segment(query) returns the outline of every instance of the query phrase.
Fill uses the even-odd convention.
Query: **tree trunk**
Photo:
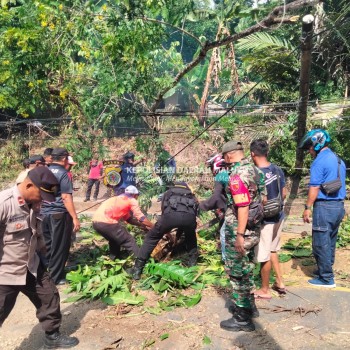
[[[199,115],[198,119],[201,126],[205,126],[205,111],[207,103],[207,99],[213,70],[216,60],[216,52],[217,48],[214,48],[212,52],[212,53],[209,64],[206,78],[202,95],[201,102],[199,110]],[[216,40],[219,40],[221,31],[221,23],[219,23],[218,29],[217,31]]]
[[[297,147],[306,131],[307,111],[307,107],[309,96],[309,89],[311,65],[312,36],[313,34],[314,17],[311,15],[307,15],[303,17],[302,26],[301,51],[300,87],[300,96],[298,110],[297,140]],[[290,196],[291,200],[297,197],[304,159],[304,151],[296,147],[296,159],[295,164],[296,174],[293,180]]]

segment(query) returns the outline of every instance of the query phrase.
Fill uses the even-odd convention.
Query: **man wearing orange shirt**
[[[104,201],[96,211],[93,217],[93,228],[106,239],[109,241],[110,257],[113,260],[120,257],[120,248],[122,247],[131,254],[137,255],[139,249],[133,236],[128,232],[123,223],[127,222],[145,227],[149,229],[153,227],[153,225],[142,212],[137,201],[139,194],[138,189],[134,186],[128,186],[123,194]]]

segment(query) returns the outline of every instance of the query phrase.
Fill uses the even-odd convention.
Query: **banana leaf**
[[[290,261],[292,259],[292,255],[290,254],[279,254],[278,259],[279,257],[279,262],[284,263]]]
[[[298,249],[293,252],[292,255],[295,257],[301,258],[302,257],[308,257],[312,256],[312,252],[311,249],[307,249],[306,248],[302,249]]]
[[[133,295],[132,293],[124,291],[122,292],[120,291],[110,296],[102,298],[102,301],[109,305],[114,305],[122,303],[133,305],[136,305],[143,304],[146,298],[144,296],[138,295]]]
[[[172,264],[158,263],[149,263],[146,268],[146,273],[152,275],[156,275],[165,278],[168,282],[170,281],[180,287],[188,287],[192,282],[198,268],[186,268],[179,265]]]

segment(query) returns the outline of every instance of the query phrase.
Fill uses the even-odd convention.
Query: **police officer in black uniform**
[[[184,232],[185,236],[185,243],[187,251],[189,255],[188,266],[192,266],[196,265],[198,257],[197,241],[196,236],[196,218],[198,206],[197,200],[188,186],[185,182],[175,182],[174,186],[164,193],[161,207],[162,211],[162,215],[155,225],[147,234],[143,244],[140,248],[139,253],[135,261],[135,265],[133,271],[133,279],[139,280],[141,276],[143,268],[155,247],[164,234],[175,228]]]

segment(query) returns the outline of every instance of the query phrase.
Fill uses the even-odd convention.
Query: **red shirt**
[[[90,168],[89,175],[89,179],[99,179],[101,175],[101,169],[103,168],[103,164],[100,160],[100,162],[97,161],[97,162],[90,161]]]
[[[113,224],[122,221],[127,221],[131,217],[130,213],[132,213],[132,216],[141,222],[145,219],[145,217],[140,208],[138,203],[136,199],[127,194],[124,194],[110,198],[103,202],[95,212],[92,219],[93,222],[100,222]]]

